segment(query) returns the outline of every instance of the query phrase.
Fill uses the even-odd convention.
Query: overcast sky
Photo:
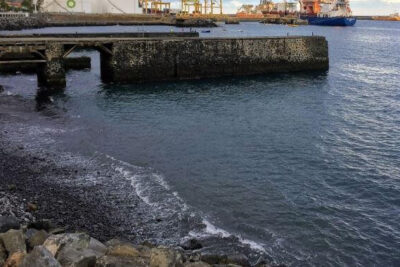
[[[354,15],[388,15],[393,13],[400,12],[400,0],[350,0],[350,4]],[[260,0],[225,0],[223,5],[224,9],[224,13],[236,13],[237,9],[243,4],[258,4]],[[180,7],[180,1],[172,0],[170,1],[174,4],[171,7],[176,8]],[[279,2],[279,0],[272,0],[275,2]]]

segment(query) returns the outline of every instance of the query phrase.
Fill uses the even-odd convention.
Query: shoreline
[[[64,225],[67,229],[82,230],[89,233],[102,240],[116,236],[122,235],[118,229],[109,227],[112,223],[106,218],[100,210],[107,210],[106,207],[96,208],[85,200],[83,192],[70,191],[66,190],[61,186],[46,180],[42,177],[52,176],[58,179],[65,179],[71,176],[80,174],[83,170],[79,170],[75,168],[61,168],[55,164],[53,160],[49,159],[50,153],[44,152],[43,156],[30,155],[25,149],[23,145],[16,145],[12,143],[4,141],[4,137],[9,132],[1,130],[0,133],[0,191],[7,192],[11,195],[19,199],[26,199],[25,204],[30,203],[34,203],[39,207],[33,214],[38,220],[49,219],[59,226]],[[17,102],[24,102],[24,112],[36,112],[26,101],[21,98]],[[4,105],[4,95],[0,95],[0,105]],[[0,107],[0,124],[3,124],[2,116]],[[9,101],[14,96],[5,96]],[[93,223],[93,218],[96,218],[97,224]]]
[[[62,228],[69,232],[79,231],[87,233],[101,242],[105,242],[115,238],[137,245],[144,243],[182,248],[186,243],[201,244],[202,249],[196,248],[194,252],[222,259],[236,254],[234,249],[230,251],[218,251],[218,245],[222,242],[229,244],[239,242],[233,237],[225,237],[218,241],[213,237],[208,240],[203,240],[196,237],[180,242],[172,242],[162,238],[167,234],[163,224],[169,225],[168,219],[154,214],[146,208],[142,208],[134,192],[123,192],[124,188],[128,188],[132,185],[127,181],[118,179],[118,184],[114,183],[112,174],[99,169],[93,174],[93,165],[83,168],[75,163],[75,159],[69,159],[73,162],[61,165],[57,161],[58,155],[46,148],[40,146],[40,152],[32,152],[28,144],[11,142],[6,136],[13,134],[7,126],[0,131],[0,198],[8,199],[14,204],[8,207],[8,211],[0,209],[0,215],[16,215],[20,223],[27,224],[37,221],[49,220],[53,223],[55,228]],[[0,125],[4,126],[8,123],[22,125],[30,119],[25,114],[37,112],[35,105],[30,101],[18,96],[7,96],[0,93]],[[242,266],[275,266],[270,256],[254,256],[250,248],[246,248],[244,253],[238,253],[240,261],[245,262]],[[88,185],[82,178],[92,174],[100,179]],[[40,112],[44,114],[58,112],[46,107]],[[142,236],[137,234],[144,230],[149,232]],[[179,235],[184,236],[185,229],[178,227],[179,231],[184,231]],[[115,184],[113,189],[109,184]]]
[[[9,17],[0,18],[0,31],[15,31],[27,29],[33,29],[51,27],[73,27],[96,26],[114,26],[118,25],[127,26],[165,26],[188,27],[218,27],[218,26],[213,19],[199,18],[178,18],[171,16],[161,17],[163,16],[135,15],[137,16],[119,15],[108,16],[106,15],[73,15],[51,14],[47,14],[32,14],[28,17]]]

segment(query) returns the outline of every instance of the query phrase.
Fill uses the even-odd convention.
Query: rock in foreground
[[[0,266],[9,267],[123,267],[133,266],[138,267],[162,267],[187,266],[196,267],[219,266],[250,266],[247,257],[243,255],[202,255],[198,252],[202,247],[199,241],[191,239],[182,246],[186,249],[179,248],[173,249],[168,247],[156,246],[146,242],[141,245],[135,245],[115,239],[110,240],[104,244],[84,233],[73,233],[51,234],[54,229],[49,221],[32,223],[26,226],[17,225],[14,219],[0,217],[0,222],[4,222],[1,229],[6,231],[0,232]],[[259,266],[270,266],[265,264]]]

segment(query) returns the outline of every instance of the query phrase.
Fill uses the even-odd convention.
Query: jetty
[[[129,83],[152,81],[177,80],[239,75],[248,75],[285,72],[325,70],[329,69],[328,44],[325,37],[313,36],[257,37],[235,38],[201,38],[197,32],[157,33],[139,33],[91,34],[44,34],[22,35],[6,35],[0,36],[0,64],[37,64],[38,84],[49,87],[66,87],[66,60],[71,53],[78,49],[94,49],[100,52],[101,77],[104,82]]]

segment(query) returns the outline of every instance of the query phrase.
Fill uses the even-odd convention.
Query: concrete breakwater
[[[137,40],[133,42],[118,42],[113,47],[113,56],[103,66],[111,71],[106,72],[108,80],[116,82],[130,82],[160,80],[196,79],[211,77],[262,74],[277,72],[285,72],[319,70],[327,70],[329,66],[327,41],[322,37],[263,37],[259,38],[189,38],[169,40]]]
[[[192,79],[238,75],[249,75],[282,72],[325,70],[329,69],[328,44],[325,38],[316,36],[240,38],[220,38],[174,37],[167,36],[160,33],[158,37],[99,37],[77,36],[73,37],[23,37],[3,38],[0,42],[0,61],[8,56],[16,53],[33,55],[37,56],[36,62],[40,64],[38,79],[42,85],[64,87],[66,83],[65,74],[65,58],[76,49],[82,47],[100,50],[102,79],[106,82],[129,83],[135,82]]]

